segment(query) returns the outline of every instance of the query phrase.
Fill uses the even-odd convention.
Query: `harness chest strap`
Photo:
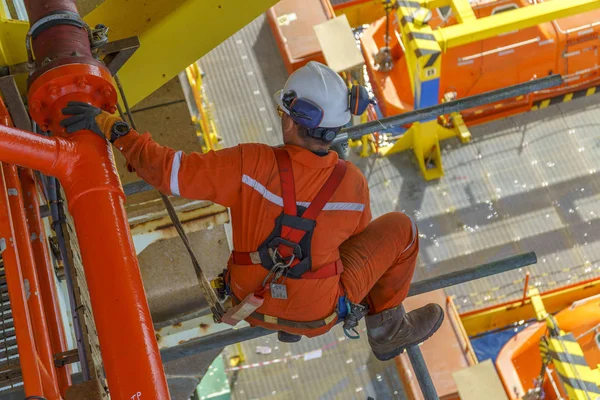
[[[279,170],[283,202],[283,213],[290,219],[302,219],[314,222],[319,214],[337,189],[346,172],[346,163],[339,159],[333,171],[308,207],[299,218],[297,214],[297,210],[294,179],[291,160],[287,151],[278,148],[274,148],[276,158]],[[339,259],[334,262],[322,266],[316,271],[306,271],[301,275],[301,279],[322,279],[341,274],[344,265]],[[262,263],[259,251],[251,252],[242,252],[232,251],[232,260],[234,264],[243,265],[254,265]],[[307,232],[284,224],[281,229],[281,238],[296,244],[300,242]],[[279,247],[281,256],[285,258],[290,257],[293,253],[293,249],[281,243]],[[300,261],[295,259],[289,268],[293,268]]]

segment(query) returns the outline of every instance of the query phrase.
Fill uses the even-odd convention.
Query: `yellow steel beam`
[[[102,23],[109,27],[109,39],[115,40],[138,35],[142,46],[119,72],[130,105],[134,105],[174,77],[180,72],[277,2],[277,0],[224,0],[106,0],[83,19],[91,26]],[[0,66],[13,65],[27,61],[25,49],[25,37],[29,27],[29,22],[10,20],[0,14]]]
[[[431,10],[447,6],[450,6],[451,0],[420,0],[419,3],[420,3],[422,7],[427,8]]]
[[[600,8],[600,1],[596,0],[553,0],[539,4],[528,6],[487,17],[473,20],[466,24],[459,24],[435,30],[434,34],[443,51],[455,47],[493,37],[500,34],[537,25],[546,22],[594,10]]]
[[[531,304],[535,313],[537,321],[541,321],[545,320],[548,314],[545,308],[544,303],[537,288],[530,288],[528,292],[531,299]]]
[[[109,35],[110,41],[136,35],[140,38],[141,46],[120,71],[119,75],[125,89],[130,105],[134,105],[174,77],[188,66],[275,4],[278,0],[227,0],[107,0],[84,18],[91,27],[101,22],[110,28]]]
[[[476,19],[476,17],[470,4],[469,0],[451,0],[451,6],[453,11],[459,23],[463,23],[470,22]]]
[[[27,61],[27,56],[25,48],[25,39],[29,26],[29,22],[7,19],[5,14],[0,15],[0,66],[7,66]],[[4,9],[3,8],[0,4],[0,9]]]

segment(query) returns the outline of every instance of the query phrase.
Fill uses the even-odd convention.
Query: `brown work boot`
[[[401,306],[386,310],[380,313],[372,315],[367,315],[365,319],[367,327],[368,339],[373,352],[378,359],[383,361],[391,359],[403,353],[406,348],[422,343],[433,335],[442,324],[444,317],[444,313],[442,307],[437,304],[431,303],[405,314]]]

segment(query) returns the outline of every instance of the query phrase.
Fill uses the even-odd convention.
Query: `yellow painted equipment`
[[[528,294],[525,298],[498,305],[483,309],[462,314],[461,319],[466,331],[469,336],[475,336],[490,331],[508,326],[517,321],[525,321],[533,319],[537,319],[534,308],[531,306],[532,300],[530,296],[534,293],[528,289]],[[549,292],[541,293],[540,297],[547,311],[553,314],[569,306],[576,301],[589,297],[600,295],[600,278],[591,280],[560,288]]]
[[[211,150],[216,150],[221,148],[219,138],[212,114],[210,105],[207,100],[203,85],[203,74],[197,62],[196,62],[185,68],[186,76],[191,89],[196,107],[197,114],[192,116],[192,120],[196,128],[196,133],[201,141],[202,151],[206,153]]]
[[[130,107],[134,105],[173,78],[180,72],[270,7],[275,4],[277,0],[233,0],[221,2],[198,0],[106,0],[83,18],[88,25],[93,26],[101,23],[109,27],[109,39],[113,41],[138,35],[141,46],[119,72]],[[29,22],[7,19],[6,15],[0,14],[0,64],[5,65],[16,65],[27,61],[24,42],[29,26]],[[198,27],[202,27],[202,32],[210,32],[199,37]]]
[[[543,23],[594,10],[600,8],[600,2],[596,0],[554,0],[495,14],[487,17],[477,18],[468,0],[430,0],[412,1],[398,0],[396,3],[399,35],[398,36],[406,62],[406,69],[410,79],[410,85],[414,98],[414,108],[419,109],[437,104],[441,95],[448,95],[440,93],[440,81],[444,54],[448,49],[496,37],[517,30],[539,25]],[[394,138],[396,142],[389,147],[379,149],[383,155],[389,155],[412,148],[420,168],[426,180],[437,179],[444,175],[439,141],[458,136],[463,143],[469,142],[471,136],[460,113],[443,118],[412,124],[404,135]],[[432,14],[438,7],[451,7],[458,24],[432,29],[428,24]],[[389,83],[385,83],[383,72],[378,78],[381,91],[388,91]],[[547,100],[536,106],[540,108],[559,100]],[[570,100],[573,96],[559,96],[564,100]],[[374,56],[371,62],[377,63],[377,56]],[[379,24],[392,24],[388,21]],[[363,46],[364,53],[369,51]],[[384,46],[379,52],[386,51]],[[446,81],[452,77],[443,77]]]
[[[533,307],[539,321],[545,321],[547,328],[547,334],[540,339],[540,346],[544,369],[551,363],[554,365],[569,399],[574,400],[588,400],[600,397],[600,373],[596,370],[592,370],[588,365],[582,349],[574,335],[561,330],[555,318],[547,312],[537,289],[533,288],[529,291]]]

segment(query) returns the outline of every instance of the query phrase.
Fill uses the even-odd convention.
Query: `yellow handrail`
[[[216,150],[220,148],[218,135],[216,129],[211,113],[207,110],[208,104],[204,95],[202,77],[202,72],[196,62],[185,69],[186,74],[199,115],[192,116],[192,120],[196,126],[197,136],[202,138],[202,149],[204,153],[212,150]]]

